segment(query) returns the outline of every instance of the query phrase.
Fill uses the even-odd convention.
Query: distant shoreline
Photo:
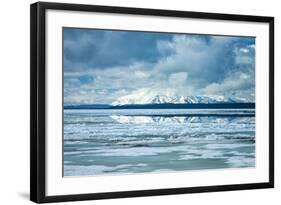
[[[255,103],[231,103],[203,104],[199,103],[195,104],[180,104],[166,103],[164,104],[143,104],[125,105],[121,105],[115,106],[103,104],[94,104],[74,105],[64,105],[64,109],[255,109]]]

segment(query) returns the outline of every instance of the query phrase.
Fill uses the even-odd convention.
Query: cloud
[[[209,38],[211,37],[206,38],[199,36],[185,36],[180,35],[174,37],[171,47],[174,49],[174,54],[162,59],[156,66],[155,72],[167,73],[168,74],[176,72],[187,72],[189,77],[189,81],[190,85],[198,87],[203,86],[209,83],[215,82],[219,80],[222,80],[225,75],[231,68],[231,63],[233,60],[233,54],[231,50],[225,49],[236,39],[229,37],[228,39],[217,37]],[[171,42],[167,42],[167,44],[171,44]]]
[[[186,84],[188,75],[187,72],[177,72],[179,73],[174,73],[170,74],[169,78],[168,79],[169,84],[176,86],[180,86]]]
[[[250,45],[240,48],[238,47],[234,49],[235,57],[235,62],[236,64],[242,66],[240,65],[245,65],[254,66],[255,62],[255,57],[254,59],[255,51],[255,45]]]
[[[234,90],[246,89],[252,85],[251,77],[247,74],[243,73],[235,73],[234,77],[233,75],[226,78],[220,83],[213,83],[208,85],[205,89],[207,93],[210,92],[214,93],[215,92],[221,92],[221,91],[225,92],[233,90],[236,91]]]
[[[104,41],[95,42],[94,40],[89,44],[104,48],[98,54],[94,52],[95,48],[91,51],[94,58],[101,58],[98,60],[94,60],[89,67],[86,68],[81,65],[86,63],[82,60],[79,66],[64,70],[65,84],[64,89],[65,103],[109,103],[122,96],[140,92],[150,95],[165,94],[192,95],[215,94],[248,99],[246,100],[253,101],[255,97],[255,42],[254,38],[215,36],[191,35],[178,35],[166,34],[165,38],[161,37],[162,33],[151,37],[149,33],[145,32],[145,40],[141,40],[142,32],[137,32],[137,40],[130,39],[126,41],[127,36],[126,32],[116,36],[111,34],[115,33],[107,32],[101,39],[110,38]],[[117,55],[115,60],[109,59],[109,52],[113,51],[115,46],[122,49],[123,54]],[[154,54],[154,61],[147,57],[149,48]],[[151,47],[144,43],[145,47],[140,43],[149,41],[154,43]],[[106,67],[101,61],[109,61]],[[91,42],[81,37],[80,41]],[[131,44],[123,49],[122,44]],[[76,45],[69,44],[73,50]],[[126,61],[126,63],[119,63],[116,61]],[[115,36],[111,40],[110,36]]]
[[[117,66],[127,66],[137,61],[156,62],[160,56],[157,46],[158,39],[166,40],[171,38],[171,35],[165,34],[142,32],[134,32],[114,31],[94,29],[84,29],[64,28],[64,61],[66,71],[88,70],[95,68],[109,68]]]

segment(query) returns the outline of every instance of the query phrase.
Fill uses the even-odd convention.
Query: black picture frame
[[[112,198],[135,197],[161,195],[180,194],[204,192],[210,192],[251,189],[270,188],[274,188],[274,18],[272,17],[210,13],[164,10],[103,6],[75,4],[55,3],[39,2],[31,5],[30,10],[30,200],[38,203],[87,200],[108,199]],[[227,20],[232,21],[261,22],[269,24],[269,119],[269,181],[260,183],[238,184],[231,184],[227,185],[179,188],[161,189],[100,193],[79,194],[69,195],[46,196],[46,159],[46,135],[45,119],[46,115],[46,95],[45,91],[46,87],[45,75],[46,71],[46,66],[45,52],[46,48],[45,44],[46,32],[45,28],[46,24],[46,9],[60,10],[111,13],[131,14],[151,16],[188,18],[201,19]]]

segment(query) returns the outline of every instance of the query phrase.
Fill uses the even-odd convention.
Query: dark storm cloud
[[[157,48],[157,42],[160,40],[168,40],[172,38],[172,35],[165,34],[142,32],[106,31],[108,30],[79,29],[64,28],[64,54],[65,70],[75,70],[79,69],[81,70],[95,68],[103,68],[115,66],[125,66],[137,61],[156,62],[161,56]]]

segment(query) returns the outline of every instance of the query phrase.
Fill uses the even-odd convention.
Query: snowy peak
[[[202,104],[223,103],[240,103],[247,102],[243,99],[241,99],[227,98],[223,96],[209,96],[205,95],[201,96],[188,96],[186,97],[173,95],[175,96],[167,95],[160,95],[150,96],[139,94],[141,95],[130,95],[124,96],[118,99],[111,104],[111,105],[115,106],[120,105],[144,104],[165,104],[169,103],[174,104]]]
[[[156,104],[171,103],[185,103],[185,98],[182,96],[169,96],[161,95],[157,95],[148,102],[146,103],[151,104]]]

